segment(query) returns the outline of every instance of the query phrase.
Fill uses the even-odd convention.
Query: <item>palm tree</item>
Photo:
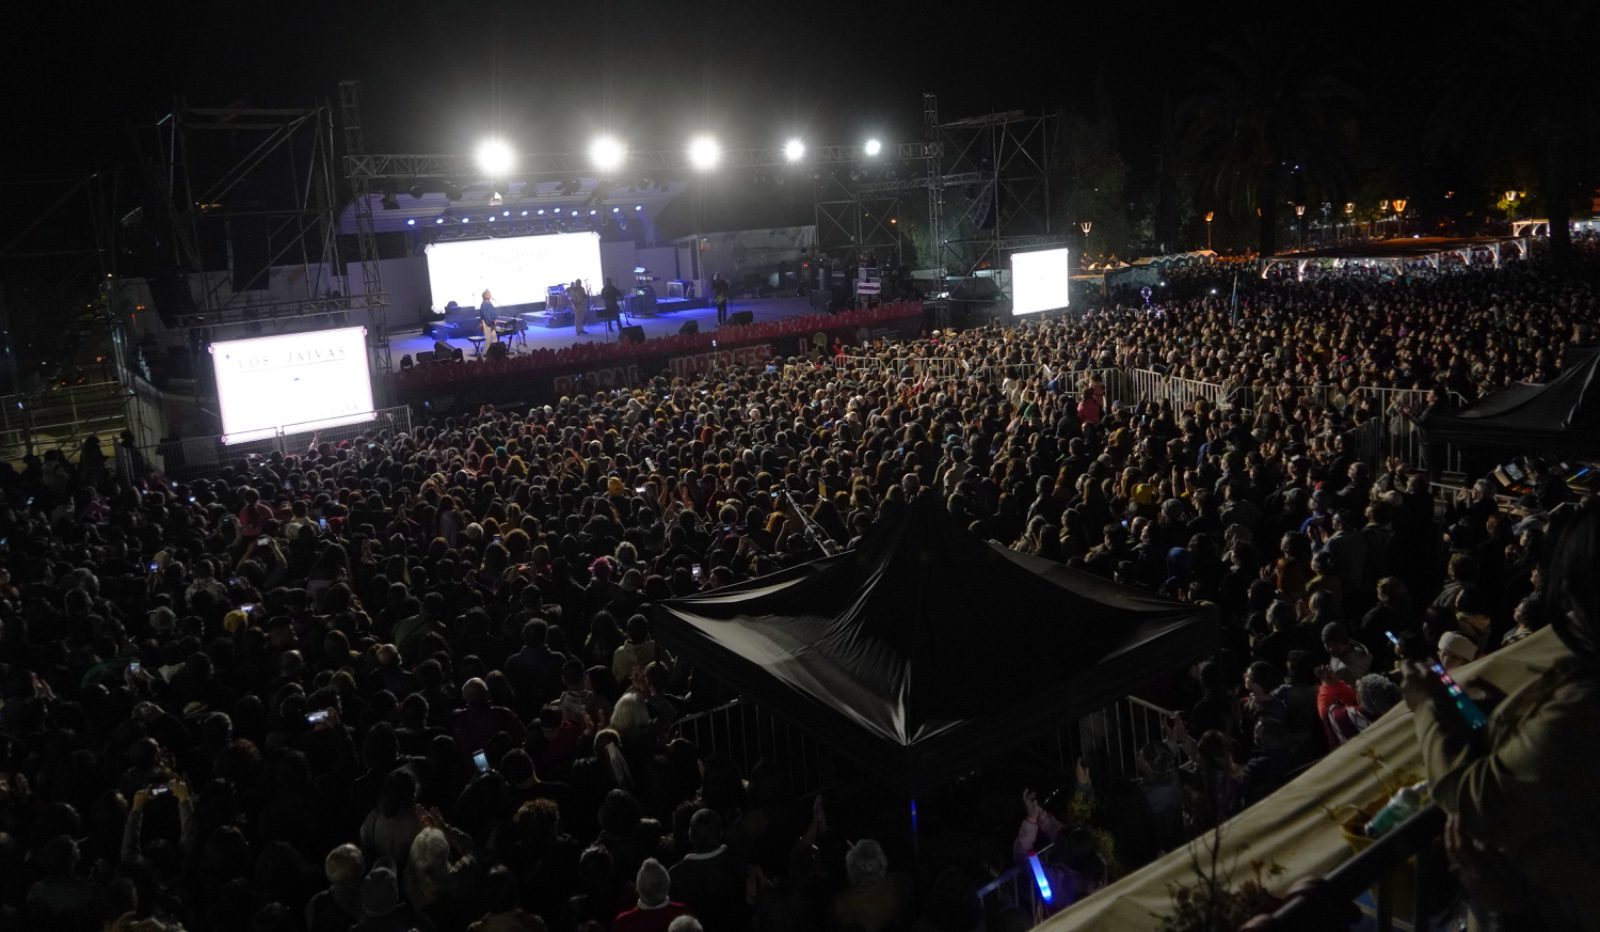
[[[1581,167],[1591,166],[1596,158],[1600,99],[1592,74],[1592,42],[1600,27],[1600,10],[1589,0],[1512,0],[1487,16],[1465,18],[1468,30],[1456,59],[1467,63],[1450,75],[1429,121],[1429,138],[1435,148],[1453,144],[1462,150],[1505,163],[1531,160],[1536,167],[1536,195],[1550,222],[1551,258],[1561,263],[1570,255],[1570,223]]]
[[[1336,201],[1348,185],[1349,154],[1359,135],[1355,114],[1359,101],[1357,92],[1345,81],[1316,67],[1321,56],[1311,54],[1303,40],[1274,38],[1260,28],[1244,32],[1237,45],[1211,47],[1216,63],[1198,76],[1194,92],[1180,106],[1184,159],[1197,175],[1203,196],[1214,198],[1216,207],[1240,217],[1259,211],[1259,253],[1267,256],[1275,251],[1278,212],[1291,194],[1302,199],[1323,191]]]

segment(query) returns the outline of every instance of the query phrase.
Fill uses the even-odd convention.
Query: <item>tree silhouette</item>
[[[1570,254],[1570,224],[1582,169],[1593,165],[1599,151],[1600,96],[1592,71],[1592,44],[1600,29],[1600,8],[1587,0],[1509,0],[1489,16],[1465,18],[1467,32],[1458,44],[1460,66],[1450,73],[1428,122],[1428,139],[1435,149],[1454,146],[1484,162],[1506,165],[1531,160],[1537,180],[1535,195],[1550,222],[1551,258],[1563,263]]]
[[[1211,48],[1216,63],[1198,75],[1194,92],[1180,106],[1184,160],[1198,176],[1201,191],[1215,199],[1217,208],[1238,217],[1259,210],[1258,247],[1263,256],[1275,252],[1278,213],[1290,196],[1306,199],[1313,192],[1324,192],[1336,200],[1348,185],[1350,152],[1360,136],[1355,116],[1360,99],[1352,85],[1318,67],[1321,56],[1312,54],[1302,38],[1277,38],[1256,27],[1243,33],[1236,44]]]

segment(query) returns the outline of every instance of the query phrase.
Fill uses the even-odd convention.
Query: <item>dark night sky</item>
[[[733,145],[777,144],[794,132],[816,143],[857,141],[869,134],[915,139],[922,90],[937,91],[947,118],[1004,109],[1084,106],[1102,79],[1117,109],[1124,158],[1140,173],[1154,158],[1153,104],[1164,90],[1180,95],[1212,43],[1223,40],[1251,10],[1227,5],[976,4],[965,23],[952,5],[895,3],[653,2],[513,3],[506,0],[223,3],[60,4],[11,25],[3,40],[11,77],[4,104],[14,139],[5,156],[7,171],[101,167],[126,159],[124,124],[152,121],[181,92],[197,105],[297,106],[316,95],[334,97],[341,77],[361,79],[369,149],[384,151],[467,151],[478,137],[497,130],[526,150],[575,151],[605,123],[641,147],[675,146],[701,126]],[[1312,36],[1314,55],[1350,61],[1376,109],[1403,106],[1411,71],[1428,72],[1439,62],[1437,11],[1415,11],[1416,5],[1329,5],[1275,10],[1272,28]]]

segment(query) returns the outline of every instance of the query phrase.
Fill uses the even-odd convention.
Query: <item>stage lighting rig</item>
[[[869,157],[876,157],[882,152],[882,142],[875,138],[871,138],[866,141],[863,150],[865,155]]]
[[[589,149],[590,162],[598,171],[609,172],[620,169],[626,160],[626,147],[613,136],[603,135],[594,140]]]
[[[507,143],[499,139],[492,138],[483,141],[477,148],[476,159],[479,169],[492,179],[504,178],[514,168],[516,161],[515,153]]]
[[[799,139],[791,139],[784,146],[784,154],[787,161],[793,163],[801,161],[804,157],[806,148],[803,142]]]
[[[722,150],[720,145],[714,138],[707,136],[700,136],[691,141],[688,151],[689,160],[696,169],[706,171],[713,169],[720,163],[722,156]]]

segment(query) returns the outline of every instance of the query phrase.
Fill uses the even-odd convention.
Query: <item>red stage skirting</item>
[[[393,373],[390,382],[395,403],[416,403],[458,393],[467,402],[529,402],[550,400],[575,390],[633,386],[661,374],[689,375],[721,366],[753,364],[779,354],[780,342],[793,346],[800,339],[810,340],[818,331],[853,342],[857,329],[893,326],[908,331],[919,329],[923,309],[921,302],[897,302],[870,309],[796,317],[697,334],[671,336],[639,343],[584,343],[557,350],[544,349],[496,360],[485,359],[453,363],[435,363]]]

